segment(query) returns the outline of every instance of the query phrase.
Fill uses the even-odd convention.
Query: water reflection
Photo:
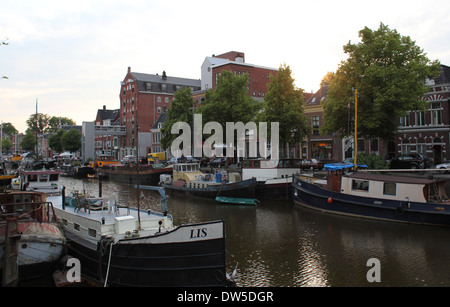
[[[207,200],[193,200],[175,196],[168,199],[168,212],[174,216],[175,224],[221,219],[226,221],[227,251],[227,270],[231,273],[238,262],[237,282],[239,286],[280,286],[284,287],[305,286],[450,286],[450,276],[447,272],[450,261],[450,247],[447,242],[450,232],[447,228],[408,225],[351,218],[324,214],[299,207],[287,202],[263,202],[257,207],[237,207],[220,204]],[[137,205],[138,196],[144,196],[139,200],[142,207],[161,211],[158,192],[143,190],[140,195],[131,185],[117,184],[105,181],[103,185],[103,195],[112,195],[123,189],[128,189],[132,195],[132,204]],[[98,182],[61,178],[68,190],[84,190],[94,195],[98,195]],[[366,264],[369,258],[378,258],[381,263],[381,283],[369,283],[365,277],[369,268]]]

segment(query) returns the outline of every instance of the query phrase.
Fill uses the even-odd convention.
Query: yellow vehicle
[[[115,160],[114,159],[112,156],[106,155],[98,155],[97,158],[97,160],[91,161],[89,162],[89,166],[92,167],[103,167],[104,165],[108,165],[119,164],[119,162]]]
[[[155,153],[149,153],[148,156],[148,162],[149,164],[158,163],[166,160],[165,156],[165,152],[157,152]]]

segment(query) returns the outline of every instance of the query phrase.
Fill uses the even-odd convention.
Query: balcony
[[[126,135],[126,127],[124,126],[97,126],[96,124],[94,132],[96,136],[97,135],[114,135],[118,136],[122,135]]]

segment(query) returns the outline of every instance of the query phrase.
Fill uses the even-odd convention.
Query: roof
[[[163,111],[159,116],[158,119],[157,119],[152,127],[152,129],[158,129],[158,124],[160,123],[164,124],[166,120],[167,116],[167,111]]]
[[[380,181],[394,183],[420,184],[430,184],[437,181],[435,178],[435,180],[417,177],[398,176],[388,175],[384,175],[371,173],[359,172],[355,172],[347,176],[347,177],[356,179]]]
[[[100,118],[101,121],[110,119],[111,120],[113,121],[119,113],[120,111],[120,109],[111,110],[99,109],[98,108],[98,113],[97,113]]]
[[[437,84],[441,84],[450,83],[450,67],[449,67],[445,65],[441,65],[439,69],[441,72],[440,76],[434,79],[436,85]]]
[[[137,82],[139,92],[140,91],[147,91],[146,83],[162,83],[178,85],[183,86],[201,87],[201,79],[194,79],[175,77],[167,76],[164,71],[162,75],[156,74],[150,74],[134,72],[131,72]]]

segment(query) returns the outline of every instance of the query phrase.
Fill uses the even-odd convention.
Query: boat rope
[[[114,242],[110,242],[110,248],[108,262],[107,270],[104,284],[104,287],[107,287],[107,284],[109,272],[111,261],[112,252],[112,248],[114,244]]]

